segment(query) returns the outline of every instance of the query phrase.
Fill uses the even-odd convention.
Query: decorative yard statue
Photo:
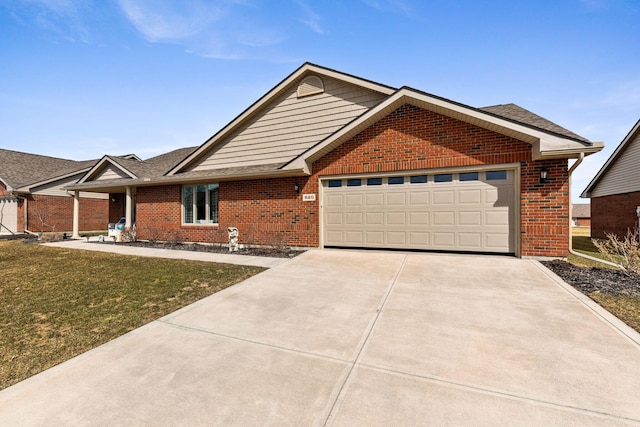
[[[238,250],[238,237],[239,235],[238,228],[234,227],[228,227],[229,245],[229,251],[232,252],[237,252]]]

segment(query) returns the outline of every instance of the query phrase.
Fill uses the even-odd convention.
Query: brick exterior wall
[[[640,204],[640,191],[636,192],[591,198],[591,235],[595,238],[606,238],[606,233],[612,233],[622,238],[626,235],[628,230],[634,230],[638,224],[636,209]]]
[[[588,218],[577,218],[575,221],[575,225],[581,227],[589,227],[591,224],[591,220]]]
[[[119,193],[109,194],[110,204],[109,202],[108,221],[110,223],[117,223],[121,217],[125,216],[125,194]]]
[[[72,232],[73,228],[73,197],[67,197],[40,195],[32,195],[28,196],[27,209],[27,219],[29,230],[33,232],[37,232],[42,231],[47,232],[51,231],[60,232]],[[108,222],[108,199],[80,198],[80,204],[79,227],[80,231],[106,230]]]
[[[226,226],[239,227],[241,243],[268,244],[285,244],[295,246],[318,246],[320,242],[319,229],[319,196],[315,202],[302,202],[301,193],[313,193],[319,195],[319,179],[323,176],[484,165],[511,163],[519,163],[521,168],[520,240],[522,256],[566,256],[568,251],[569,217],[569,201],[567,159],[532,162],[530,144],[416,107],[405,105],[338,147],[315,163],[310,178],[284,178],[220,183],[219,198],[219,226],[181,226],[181,185],[137,188],[137,220],[138,234],[141,239],[175,240],[205,242],[227,242]],[[542,166],[549,170],[549,182],[540,185],[539,176]],[[300,195],[294,192],[294,183],[301,185]]]

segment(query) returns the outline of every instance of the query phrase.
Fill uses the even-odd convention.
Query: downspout
[[[612,266],[618,268],[623,268],[619,265],[611,262],[574,251],[572,242],[573,238],[572,231],[572,217],[573,205],[570,199],[569,208],[569,253],[576,256],[594,261]],[[581,164],[584,159],[584,153],[580,152],[578,158],[574,164],[570,167],[568,171],[569,193],[569,197],[571,200],[572,172]]]

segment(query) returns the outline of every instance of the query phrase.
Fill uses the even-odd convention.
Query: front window
[[[183,224],[214,224],[218,223],[218,194],[219,184],[199,184],[201,185],[185,186],[183,188],[182,202],[183,206]]]

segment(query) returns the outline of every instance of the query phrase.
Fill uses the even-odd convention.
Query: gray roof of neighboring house
[[[26,153],[4,149],[0,149],[0,179],[14,189],[30,184],[69,174],[75,171],[81,171],[90,167],[96,163],[96,160],[81,161],[77,161],[34,154]]]
[[[573,204],[572,207],[572,217],[575,218],[589,218],[591,217],[590,212],[590,204]]]
[[[586,142],[589,142],[589,140],[566,129],[513,103],[509,103],[479,108],[480,110],[494,114],[510,120],[512,120],[561,135]]]
[[[119,157],[107,156],[108,158],[139,178],[156,178],[162,176],[173,166],[182,160],[198,147],[187,147],[174,150],[142,161],[134,159],[126,159]]]

